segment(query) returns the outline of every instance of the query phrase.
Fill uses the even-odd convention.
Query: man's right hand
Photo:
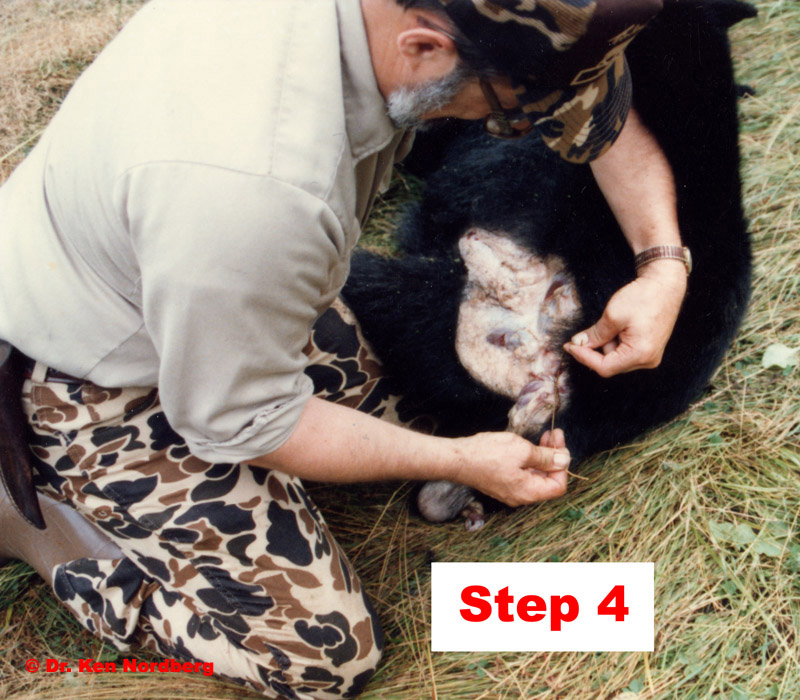
[[[565,493],[570,456],[565,446],[563,432],[559,430],[543,435],[539,447],[511,432],[486,432],[463,438],[445,438],[417,433],[350,408],[314,397],[308,401],[297,427],[284,444],[272,453],[249,461],[254,465],[283,471],[307,479],[341,483],[387,479],[444,480],[467,484],[510,506],[518,506],[555,498]]]
[[[473,487],[491,497],[513,507],[525,505],[558,497],[567,491],[567,468],[571,457],[565,445],[563,432],[557,429],[553,434],[546,432],[537,446],[515,434],[504,432],[481,433],[458,440],[462,466],[453,480]]]

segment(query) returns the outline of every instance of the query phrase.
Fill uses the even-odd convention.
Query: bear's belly
[[[509,430],[524,435],[538,433],[551,418],[555,410],[566,405],[569,397],[562,344],[564,330],[578,318],[580,307],[573,279],[561,258],[552,254],[543,258],[523,249],[507,237],[473,227],[459,241],[459,251],[469,273],[459,311],[456,335],[456,350],[460,361],[474,379],[490,389],[516,401],[509,413]]]

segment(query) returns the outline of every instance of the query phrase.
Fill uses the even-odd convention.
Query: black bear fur
[[[485,137],[479,124],[451,124],[420,135],[407,167],[426,176],[423,197],[406,215],[398,229],[402,258],[386,258],[358,250],[343,295],[404,398],[403,406],[436,416],[443,434],[457,435],[504,427],[512,401],[481,386],[459,364],[454,345],[455,324],[466,276],[455,243],[472,225],[503,232],[537,253],[562,255],[575,279],[582,307],[582,317],[568,332],[583,329],[599,318],[611,294],[634,277],[633,256],[588,167],[562,162],[535,134],[511,143]],[[750,244],[741,205],[736,94],[727,27],[756,13],[752,7],[735,0],[666,0],[663,11],[631,44],[626,53],[633,78],[635,108],[664,151],[675,175],[680,230],[695,260],[684,304],[660,366],[604,379],[569,358],[571,402],[555,416],[555,425],[564,429],[574,461],[627,441],[683,412],[704,390],[736,333],[748,304],[751,272]]]

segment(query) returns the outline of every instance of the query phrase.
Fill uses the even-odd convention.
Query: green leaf
[[[777,541],[770,539],[765,539],[757,541],[753,548],[757,552],[769,557],[780,557],[783,553],[783,548]]]
[[[789,563],[791,570],[796,572],[800,572],[800,545],[792,545],[790,549],[790,556]]]
[[[739,546],[743,546],[748,545],[756,541],[757,535],[750,526],[744,523],[736,526],[730,523],[722,523],[714,521],[709,521],[709,528],[713,537],[718,541],[730,543]]]
[[[735,528],[734,533],[733,543],[739,545],[746,545],[752,543],[756,540],[756,535],[752,528],[748,525],[743,523]]]
[[[669,460],[665,460],[661,465],[664,470],[669,471],[679,471],[685,468],[686,464],[681,464],[677,462]]]
[[[569,508],[564,515],[564,519],[571,521],[578,521],[585,517],[585,512],[583,508]]]
[[[793,349],[783,344],[773,344],[768,346],[762,359],[762,367],[767,368],[778,367],[776,368],[785,369],[791,367],[796,367],[800,361],[798,357],[798,349]]]
[[[750,696],[747,691],[739,686],[733,686],[732,691],[731,700],[750,700]]]
[[[486,675],[484,669],[489,663],[489,659],[482,659],[476,662],[471,662],[467,664],[465,668],[468,670],[474,670],[478,678],[484,678]]]
[[[729,523],[722,523],[714,521],[709,521],[709,528],[714,539],[724,542],[730,542],[734,531],[734,526]]]
[[[640,679],[636,679],[630,683],[627,689],[628,690],[634,693],[640,693],[644,688],[644,683]]]
[[[783,521],[778,520],[774,520],[767,523],[767,527],[770,533],[775,536],[781,538],[790,536],[792,532],[791,525]]]
[[[715,432],[708,437],[708,442],[711,444],[718,445],[723,444],[723,439],[720,434]]]

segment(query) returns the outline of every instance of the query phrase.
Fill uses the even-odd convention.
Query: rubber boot
[[[82,558],[107,559],[116,559],[124,556],[121,550],[93,524],[68,504],[57,501],[38,492],[39,503],[47,526],[45,530],[39,530],[25,521],[13,505],[4,488],[0,487],[0,556],[0,563],[13,559],[19,559],[30,565],[52,586],[53,568],[62,563]]]

